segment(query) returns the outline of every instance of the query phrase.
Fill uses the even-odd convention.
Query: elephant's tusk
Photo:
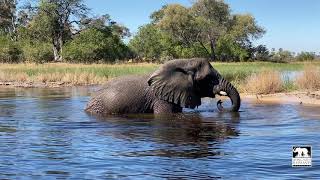
[[[227,96],[227,93],[223,91],[221,91],[220,90],[219,95],[223,96]]]

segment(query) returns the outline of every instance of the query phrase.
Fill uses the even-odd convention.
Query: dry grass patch
[[[62,78],[62,82],[63,82],[74,85],[91,85],[100,84],[104,83],[107,79],[107,78],[98,76],[93,73],[89,73],[83,72],[85,73],[66,73]]]
[[[309,66],[305,66],[303,73],[299,76],[297,77],[296,82],[297,85],[299,89],[306,90],[319,90],[320,88],[320,72],[319,68],[316,67],[311,65],[307,65]]]
[[[15,73],[11,73],[0,71],[0,82],[14,82],[12,81],[21,82],[25,82],[29,80],[29,79],[28,75],[24,72]]]
[[[18,73],[16,74],[14,79],[19,82],[27,82],[29,80],[29,76],[24,72],[20,72],[22,73]]]
[[[15,82],[22,83],[26,82],[41,83],[60,83],[72,85],[93,85],[102,84],[106,82],[108,78],[104,76],[100,76],[94,73],[90,72],[82,72],[78,71],[74,72],[57,72],[43,73],[39,73],[35,75],[29,75],[25,72],[18,72],[2,71],[0,68],[0,82]]]
[[[2,71],[0,71],[0,81],[2,82],[6,82],[10,81],[12,77],[10,76],[9,75],[9,74]]]
[[[91,85],[100,84],[106,81],[106,78],[97,76],[93,73],[89,73],[85,72],[82,73],[76,72],[74,73],[54,73],[44,74],[40,74],[35,77],[35,81],[38,82],[48,83],[49,82],[62,82],[66,84],[77,85]]]
[[[47,74],[40,74],[35,77],[35,79],[37,82],[41,82],[45,83],[50,82],[60,82],[62,78],[63,75],[59,73],[51,73]]]
[[[83,73],[79,76],[79,80],[78,83],[85,85],[96,84],[100,84],[104,83],[107,79],[108,78],[100,77],[99,77],[93,73]]]
[[[247,78],[245,82],[247,84],[242,85],[242,88],[245,92],[259,94],[268,94],[280,92],[283,90],[283,83],[282,81],[280,72],[272,70],[264,70],[260,72],[253,74]]]

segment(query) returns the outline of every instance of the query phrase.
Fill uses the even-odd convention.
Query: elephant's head
[[[156,97],[163,100],[176,104],[180,105],[181,107],[192,108],[201,105],[201,97],[210,97],[214,98],[216,94],[223,95],[227,95],[231,99],[232,105],[230,109],[224,109],[222,106],[220,100],[217,104],[220,111],[238,111],[240,107],[240,97],[238,92],[234,86],[229,82],[222,77],[211,65],[207,60],[203,59],[196,59],[186,60],[180,59],[182,60],[173,60],[168,62],[163,65],[156,71],[152,74],[148,81],[149,86],[151,87]]]

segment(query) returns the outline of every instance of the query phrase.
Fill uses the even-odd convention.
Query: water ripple
[[[240,113],[218,113],[215,108],[215,100],[204,99],[202,106],[195,110],[187,110],[182,114],[171,116],[135,115],[115,116],[98,118],[87,115],[83,110],[93,88],[79,88],[53,89],[0,89],[0,179],[79,179],[210,179],[272,179],[319,179],[320,149],[318,141],[320,137],[320,113],[317,107],[311,107],[287,105],[243,104]],[[291,168],[292,145],[307,144],[313,146],[313,168]]]

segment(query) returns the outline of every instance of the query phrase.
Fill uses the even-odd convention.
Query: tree
[[[303,52],[303,51],[299,53],[298,54],[296,57],[297,60],[300,61],[307,61],[314,60],[316,57],[316,53],[314,52]]]
[[[257,24],[254,18],[250,15],[232,15],[228,5],[222,1],[218,0],[196,0],[194,4],[190,8],[177,4],[164,5],[160,10],[156,11],[151,15],[152,21],[151,23],[160,30],[168,34],[173,41],[188,48],[198,48],[200,45],[207,54],[207,57],[209,57],[213,60],[217,58],[217,52],[224,54],[232,52],[232,57],[243,59],[251,57],[253,48],[251,41],[262,36],[265,31],[259,26]],[[226,53],[221,49],[217,49],[218,43],[220,48],[225,47]]]
[[[17,35],[16,31],[17,27],[16,20],[17,0],[0,0],[0,28],[4,33],[8,33],[12,41],[16,41],[17,39]]]
[[[193,29],[194,20],[191,14],[189,14],[189,10],[181,5],[177,4],[173,4],[171,5],[165,6],[165,9],[161,10],[163,13],[161,20],[156,23],[157,27],[159,27],[161,31],[162,30],[166,31],[172,38],[178,42],[180,42],[185,45],[188,46],[192,44],[194,40],[193,39],[195,35],[194,28]]]
[[[201,30],[200,37],[199,35],[201,43],[205,42],[209,42],[211,51],[210,55],[213,60],[216,58],[215,50],[217,41],[222,35],[226,33],[229,24],[230,14],[230,10],[228,5],[222,1],[216,0],[198,0],[192,5],[191,10],[193,14],[196,18],[198,22],[196,25],[200,26],[196,28]]]
[[[254,58],[255,60],[266,61],[270,59],[270,55],[269,51],[265,45],[258,45],[255,49],[254,54]]]
[[[39,35],[42,35],[43,38],[50,40],[53,47],[54,61],[62,61],[62,49],[63,45],[70,36],[78,31],[77,26],[80,24],[81,20],[85,18],[88,12],[88,8],[84,5],[82,0],[40,0],[38,7],[29,7],[29,9],[35,9],[37,13],[36,14],[31,23],[34,31]]]
[[[254,17],[248,14],[245,14],[241,15],[233,15],[231,23],[231,27],[228,32],[228,34],[232,35],[237,41],[238,42],[244,45],[246,44],[250,44],[252,40],[254,40],[260,38],[265,32],[265,31],[262,27],[258,26],[256,22]]]
[[[190,9],[178,4],[171,4],[164,7],[158,11],[154,12],[150,17],[153,18],[153,22],[160,30],[165,32],[171,36],[172,40],[179,44],[189,48],[194,46],[197,44],[201,45],[202,47],[207,53],[209,55],[211,54],[207,47],[207,38],[208,34],[206,34],[208,25],[208,21],[202,17],[198,17],[194,16],[194,12]]]
[[[127,28],[112,21],[108,15],[103,15],[103,16],[92,18],[87,19],[85,23],[81,24],[81,31],[73,37],[74,38],[65,44],[63,55],[67,61],[76,62],[80,62],[91,63],[99,61],[110,62],[114,62],[115,60],[124,59],[130,57],[132,53],[127,46],[123,43],[121,39],[126,36],[130,34]]]
[[[165,50],[166,52],[166,47],[170,47],[171,46],[166,46],[165,41],[164,34],[152,24],[148,24],[139,28],[139,30],[138,34],[133,37],[134,38],[130,40],[129,45],[137,55],[139,57],[144,57],[152,60],[160,58],[162,53],[164,53]]]
[[[183,58],[202,57],[206,56],[206,52],[205,52],[200,44],[196,43],[190,44],[190,46],[173,39],[173,37],[168,33],[158,28],[155,24],[151,23],[144,26],[140,27],[138,33],[131,39],[129,43],[129,47],[135,52],[139,59],[147,58],[149,60],[166,61],[175,58]]]
[[[250,56],[250,50],[243,47],[238,43],[236,41],[233,37],[229,35],[225,35],[225,36],[219,38],[217,42],[216,49],[216,54],[218,59],[222,61],[243,61],[247,60]]]
[[[95,17],[88,17],[84,19],[80,22],[80,29],[78,32],[78,33],[82,31],[81,30],[93,28],[108,31],[108,33],[115,35],[121,38],[130,37],[131,35],[129,29],[123,25],[119,24],[111,19],[109,15],[107,14],[104,15]]]
[[[271,56],[272,54],[271,59],[272,61],[277,62],[287,62],[293,59],[294,55],[293,57],[293,52],[291,52],[287,50],[283,50],[283,48],[279,48],[278,52],[272,51]]]

